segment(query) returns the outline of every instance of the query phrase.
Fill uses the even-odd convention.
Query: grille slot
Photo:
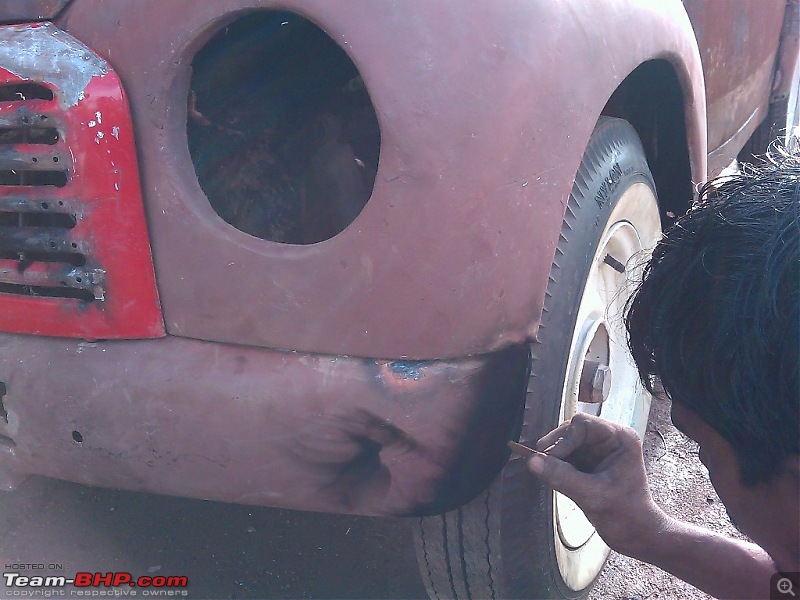
[[[0,127],[0,144],[36,144],[55,145],[59,140],[58,129],[50,127],[22,127]]]
[[[92,292],[84,289],[64,288],[57,288],[47,287],[0,283],[0,293],[4,293],[38,297],[68,298],[80,300],[86,302],[93,302],[95,298]]]
[[[36,171],[32,170],[0,169],[0,186],[47,186],[64,187],[68,180],[67,173],[63,171]]]
[[[49,186],[61,188],[69,184],[71,156],[67,151],[60,128],[64,127],[63,119],[55,112],[52,104],[53,94],[48,88],[35,84],[23,83],[15,85],[0,86],[0,99],[10,103],[0,113],[0,188],[7,186]]]
[[[52,213],[43,212],[39,213],[31,212],[0,212],[0,226],[11,227],[52,227],[64,229],[71,229],[75,227],[76,223],[76,216],[72,214],[62,213]],[[47,203],[43,203],[46,210],[48,207]]]
[[[70,236],[78,221],[79,215],[70,211],[69,205],[76,203],[57,199],[38,201],[26,198],[0,198],[0,293],[29,296],[75,299],[87,302],[103,299],[105,273],[100,269],[94,268],[87,256],[84,242]]]
[[[33,83],[13,83],[11,84],[0,85],[0,101],[11,102],[18,102],[37,99],[51,101],[54,97],[53,91],[45,86]]]
[[[0,250],[0,259],[19,261],[17,272],[24,273],[28,265],[34,262],[51,263],[63,263],[78,267],[86,265],[86,258],[83,254],[66,252],[46,252],[26,251]]]

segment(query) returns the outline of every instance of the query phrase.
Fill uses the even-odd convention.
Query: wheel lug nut
[[[609,366],[592,360],[585,360],[584,362],[579,385],[579,391],[578,400],[585,403],[600,404],[607,400],[610,393],[611,385],[611,370]]]

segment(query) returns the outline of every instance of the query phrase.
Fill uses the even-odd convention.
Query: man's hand
[[[770,578],[776,571],[775,564],[766,552],[754,544],[734,539],[670,518],[654,503],[648,488],[640,440],[632,429],[584,414],[578,414],[539,440],[535,448],[546,455],[533,455],[528,462],[529,469],[546,483],[572,499],[583,511],[606,543],[617,551],[657,566],[718,598],[763,598],[769,592]]]
[[[528,464],[529,469],[547,484],[570,498],[580,507],[606,543],[612,548],[622,553],[634,555],[662,529],[667,517],[654,502],[649,491],[642,453],[641,442],[633,429],[592,416],[579,413],[539,440],[536,449],[547,454],[530,457]]]

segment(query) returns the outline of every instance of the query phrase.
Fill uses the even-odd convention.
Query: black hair
[[[749,487],[769,480],[779,471],[788,455],[800,453],[800,355],[800,270],[799,233],[800,155],[774,149],[759,166],[743,165],[739,174],[711,181],[700,190],[700,200],[665,233],[644,268],[642,281],[625,308],[629,345],[641,379],[652,394],[659,385],[673,401],[693,411],[725,439],[736,453],[742,482]]]

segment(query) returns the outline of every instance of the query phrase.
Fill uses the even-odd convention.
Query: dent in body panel
[[[0,377],[8,384],[15,424],[13,456],[0,453],[0,469],[62,478],[88,484],[226,501],[320,511],[372,515],[413,515],[438,513],[471,500],[495,477],[507,459],[506,447],[524,398],[527,351],[519,346],[490,355],[423,364],[419,379],[386,378],[386,361],[277,352],[173,338],[136,342],[104,342],[88,345],[73,341],[2,335],[0,339]],[[23,353],[27,357],[23,368],[17,357]],[[35,375],[47,368],[48,379]]]
[[[416,516],[440,513],[470,501],[491,482],[509,457],[505,443],[513,434],[525,396],[529,358],[527,346],[520,345],[480,358],[480,370],[465,372],[461,361],[366,361],[364,365],[373,378],[377,392],[409,407],[413,406],[412,395],[421,403],[434,403],[455,389],[466,402],[459,410],[428,411],[435,426],[435,436],[423,434],[410,414],[387,418],[364,408],[338,412],[323,420],[315,434],[300,437],[290,450],[322,482],[317,491],[320,497],[339,507],[338,511],[359,513],[369,506],[384,502],[385,513],[397,516]],[[467,378],[470,384],[465,389],[458,386]]]
[[[108,64],[88,48],[50,23],[33,25],[14,25],[0,28],[0,66],[21,79],[40,82],[49,82],[59,90],[58,101],[62,109],[67,109],[77,104],[83,97],[83,92],[93,77],[105,75],[108,71]]]

